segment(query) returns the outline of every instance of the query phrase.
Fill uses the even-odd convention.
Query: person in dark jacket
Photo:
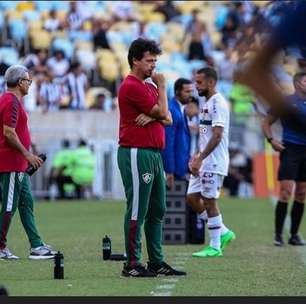
[[[170,189],[173,187],[174,179],[184,179],[188,171],[188,163],[190,156],[190,134],[184,107],[187,104],[191,101],[193,90],[192,82],[188,79],[180,78],[176,80],[174,86],[175,96],[169,101],[169,109],[172,115],[173,123],[172,125],[165,128],[166,132],[166,144],[165,148],[162,152],[162,157],[167,179],[167,185]]]

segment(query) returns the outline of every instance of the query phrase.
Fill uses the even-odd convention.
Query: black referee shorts
[[[280,152],[280,164],[278,174],[278,181],[285,180],[291,180],[303,182],[306,182],[306,146],[286,143],[284,143],[285,149]]]

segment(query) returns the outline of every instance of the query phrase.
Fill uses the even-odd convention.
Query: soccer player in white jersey
[[[228,103],[221,94],[216,92],[217,74],[213,68],[209,67],[205,67],[197,71],[195,78],[196,88],[200,96],[207,98],[200,108],[200,128],[199,145],[200,151],[192,157],[189,163],[189,167],[192,174],[190,178],[187,194],[187,202],[195,211],[199,213],[201,218],[207,221],[208,230],[211,244],[202,250],[192,254],[196,257],[205,257],[222,256],[223,251],[229,242],[235,238],[234,232],[230,230],[223,224],[222,217],[217,201],[220,195],[224,177],[228,174],[229,158],[228,145],[230,112]]]

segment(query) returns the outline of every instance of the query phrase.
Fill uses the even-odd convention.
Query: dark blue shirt
[[[162,156],[165,173],[174,174],[178,178],[184,178],[188,171],[188,162],[190,158],[190,134],[185,113],[182,113],[181,106],[174,96],[169,102],[169,109],[172,115],[173,123],[172,125],[165,128],[166,138],[166,143],[165,148],[162,152]]]
[[[297,128],[296,127],[296,120],[292,119],[291,119],[280,118],[283,129],[283,141],[284,143],[288,143],[300,145],[305,145],[306,147],[306,132]],[[290,105],[294,107],[299,113],[302,119],[306,121],[306,97],[305,99],[301,99],[300,97],[295,94],[294,94],[287,97],[290,103]]]

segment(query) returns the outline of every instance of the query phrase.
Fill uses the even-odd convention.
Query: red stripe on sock
[[[6,212],[4,215],[1,229],[2,233],[1,232],[0,243],[0,249],[4,249],[6,246],[6,237],[8,229],[9,222],[11,218],[11,212]]]
[[[137,263],[136,254],[135,256],[136,240],[136,235],[137,225],[137,221],[133,220],[130,221],[129,238],[129,248],[130,264],[132,265],[136,265]]]

